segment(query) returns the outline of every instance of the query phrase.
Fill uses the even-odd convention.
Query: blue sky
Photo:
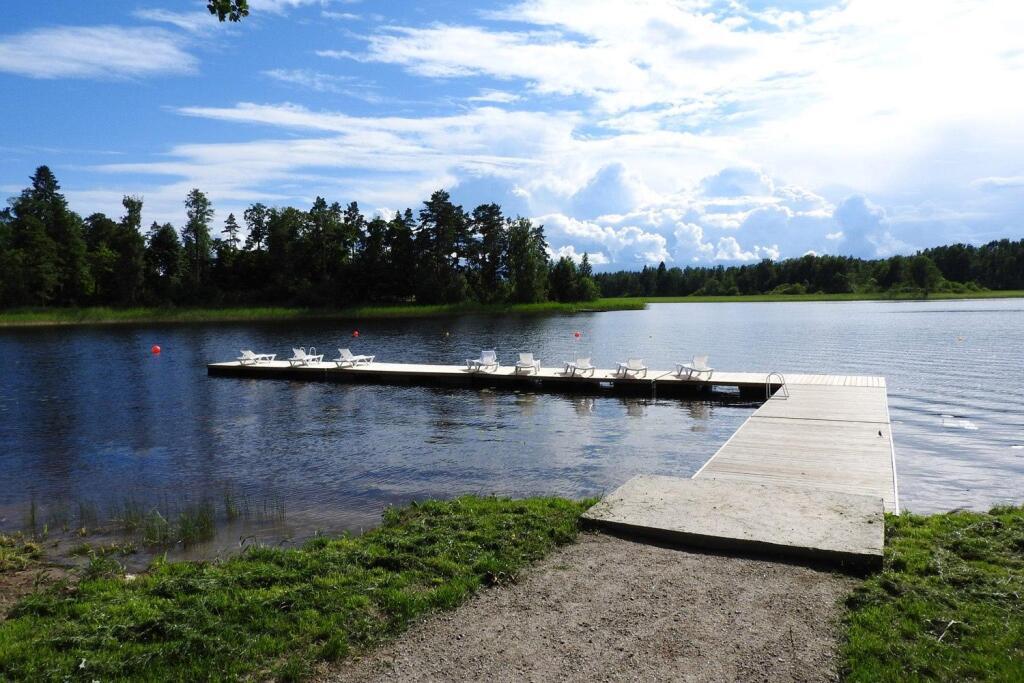
[[[490,200],[544,223],[553,253],[578,257],[586,251],[600,268],[725,263],[823,253],[883,256],[954,241],[977,242],[1024,236],[1024,46],[1019,35],[1024,5],[1016,0],[931,0],[812,2],[531,0],[489,3],[316,0],[250,0],[252,15],[237,25],[218,24],[201,1],[93,2],[7,3],[0,35],[0,192],[16,194],[39,163],[53,167],[76,211],[119,215],[121,194],[143,195],[146,219],[182,224],[186,191],[197,186],[212,196],[219,221],[253,202],[308,207],[317,195],[385,214],[418,203],[442,186],[468,208]]]

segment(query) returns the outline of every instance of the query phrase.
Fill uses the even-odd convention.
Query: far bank
[[[571,303],[551,302],[524,304],[481,304],[473,303],[430,305],[407,304],[363,306],[339,309],[325,309],[281,306],[235,307],[142,307],[120,308],[105,307],[17,309],[0,312],[0,327],[64,325],[230,322],[292,320],[355,320],[433,317],[468,314],[491,315],[524,314],[570,314],[642,309],[651,303],[768,303],[793,302],[907,301],[1024,298],[1024,290],[1006,290],[962,293],[943,292],[924,295],[902,292],[897,294],[879,293],[807,294],[790,295],[774,294],[719,296],[645,297],[618,297]]]

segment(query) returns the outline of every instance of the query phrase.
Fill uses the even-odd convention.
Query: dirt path
[[[510,587],[485,590],[457,610],[429,618],[386,647],[324,674],[327,681],[381,681],[512,680],[535,681],[678,680],[695,681],[824,681],[836,679],[837,623],[841,600],[857,582],[849,577],[799,566],[669,549],[596,534],[583,534],[578,543],[555,552]]]

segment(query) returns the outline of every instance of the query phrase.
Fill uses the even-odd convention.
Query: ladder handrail
[[[779,392],[775,395],[782,399],[786,399],[789,397],[789,393],[784,375],[780,372],[771,372],[766,376],[765,384],[766,400],[770,399],[773,395],[771,391],[772,377],[778,377],[780,386]]]

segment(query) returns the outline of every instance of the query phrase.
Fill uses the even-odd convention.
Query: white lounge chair
[[[312,363],[321,363],[323,359],[323,354],[316,354],[316,347],[310,347],[309,353],[302,347],[293,349],[293,356],[287,360],[291,366],[304,365],[308,365]]]
[[[515,368],[515,373],[517,374],[522,370],[539,373],[541,365],[539,360],[535,360],[532,353],[520,353]]]
[[[255,353],[251,350],[243,349],[240,356],[237,359],[240,365],[251,364],[257,364],[261,362],[267,362],[274,361],[276,357],[276,354],[259,354]]]
[[[574,377],[577,373],[584,376],[588,371],[592,376],[597,368],[590,363],[591,359],[587,357],[585,358],[578,358],[574,361],[566,362],[563,374],[568,374]]]
[[[339,357],[332,360],[340,367],[348,364],[354,367],[361,364],[369,364],[373,362],[375,357],[374,355],[353,355],[350,350],[346,348],[339,348]]]
[[[647,368],[642,359],[636,358],[630,358],[624,363],[618,363],[617,374],[623,377],[627,377],[631,375],[638,376],[642,375],[646,377]]]
[[[708,365],[708,355],[693,356],[691,363],[676,363],[676,375],[682,379],[700,379],[703,374],[707,375],[706,381],[711,379],[714,369]]]
[[[495,370],[499,367],[499,363],[497,359],[495,350],[483,350],[479,359],[467,359],[467,369],[471,371],[484,371],[488,368]]]

